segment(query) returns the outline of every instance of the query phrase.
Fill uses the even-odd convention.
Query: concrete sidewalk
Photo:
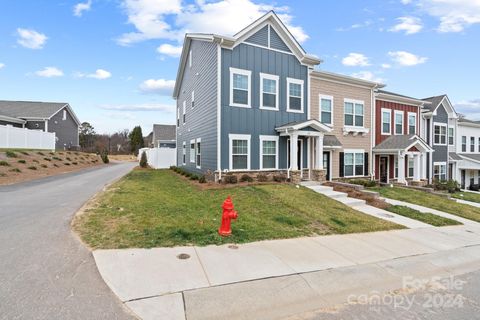
[[[346,292],[355,292],[355,288],[381,287],[380,283],[390,289],[398,287],[402,275],[409,274],[420,276],[424,273],[446,276],[458,268],[469,270],[475,267],[480,268],[480,226],[470,225],[450,227],[400,230],[362,234],[339,235],[258,242],[235,246],[182,247],[149,249],[99,250],[93,252],[100,273],[110,288],[131,309],[143,319],[185,319],[186,313],[189,319],[250,319],[259,312],[264,312],[262,319],[276,318],[291,315],[291,311],[303,312],[338,300],[328,298],[336,290],[344,290],[342,298]],[[244,297],[242,303],[233,305],[231,300],[237,295]],[[183,253],[191,257],[183,260],[176,257]],[[279,291],[284,296],[276,302]],[[217,308],[224,311],[215,314]]]

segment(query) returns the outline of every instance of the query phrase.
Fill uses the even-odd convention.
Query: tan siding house
[[[331,132],[324,136],[323,155],[324,170],[329,170],[326,175],[330,180],[345,177],[370,177],[373,173],[371,164],[372,136],[373,132],[372,123],[373,90],[384,86],[381,84],[327,72],[313,71],[310,77],[311,81],[310,96],[310,119],[316,119],[332,128]]]

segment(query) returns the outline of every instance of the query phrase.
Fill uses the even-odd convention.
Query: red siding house
[[[374,158],[374,173],[375,179],[383,183],[395,182],[404,184],[408,181],[412,181],[419,184],[423,181],[426,181],[427,161],[426,154],[434,151],[420,136],[420,113],[422,106],[427,102],[417,99],[381,90],[376,93],[374,118],[375,120],[375,132],[373,152]]]

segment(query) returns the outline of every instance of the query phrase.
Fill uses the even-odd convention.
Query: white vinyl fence
[[[176,148],[143,148],[139,150],[138,157],[139,161],[143,152],[145,152],[147,157],[147,161],[149,166],[155,169],[161,169],[168,168],[172,166],[176,165]]]
[[[39,131],[40,130],[33,130],[21,128],[17,128],[12,126],[6,126],[0,125],[0,148],[14,148],[37,149],[45,149],[54,150],[56,141],[55,137],[55,133]]]

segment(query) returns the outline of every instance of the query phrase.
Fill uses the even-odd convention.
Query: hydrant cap
[[[230,196],[228,196],[226,200],[224,202],[222,206],[223,209],[229,210],[233,210],[234,208],[234,206]]]

